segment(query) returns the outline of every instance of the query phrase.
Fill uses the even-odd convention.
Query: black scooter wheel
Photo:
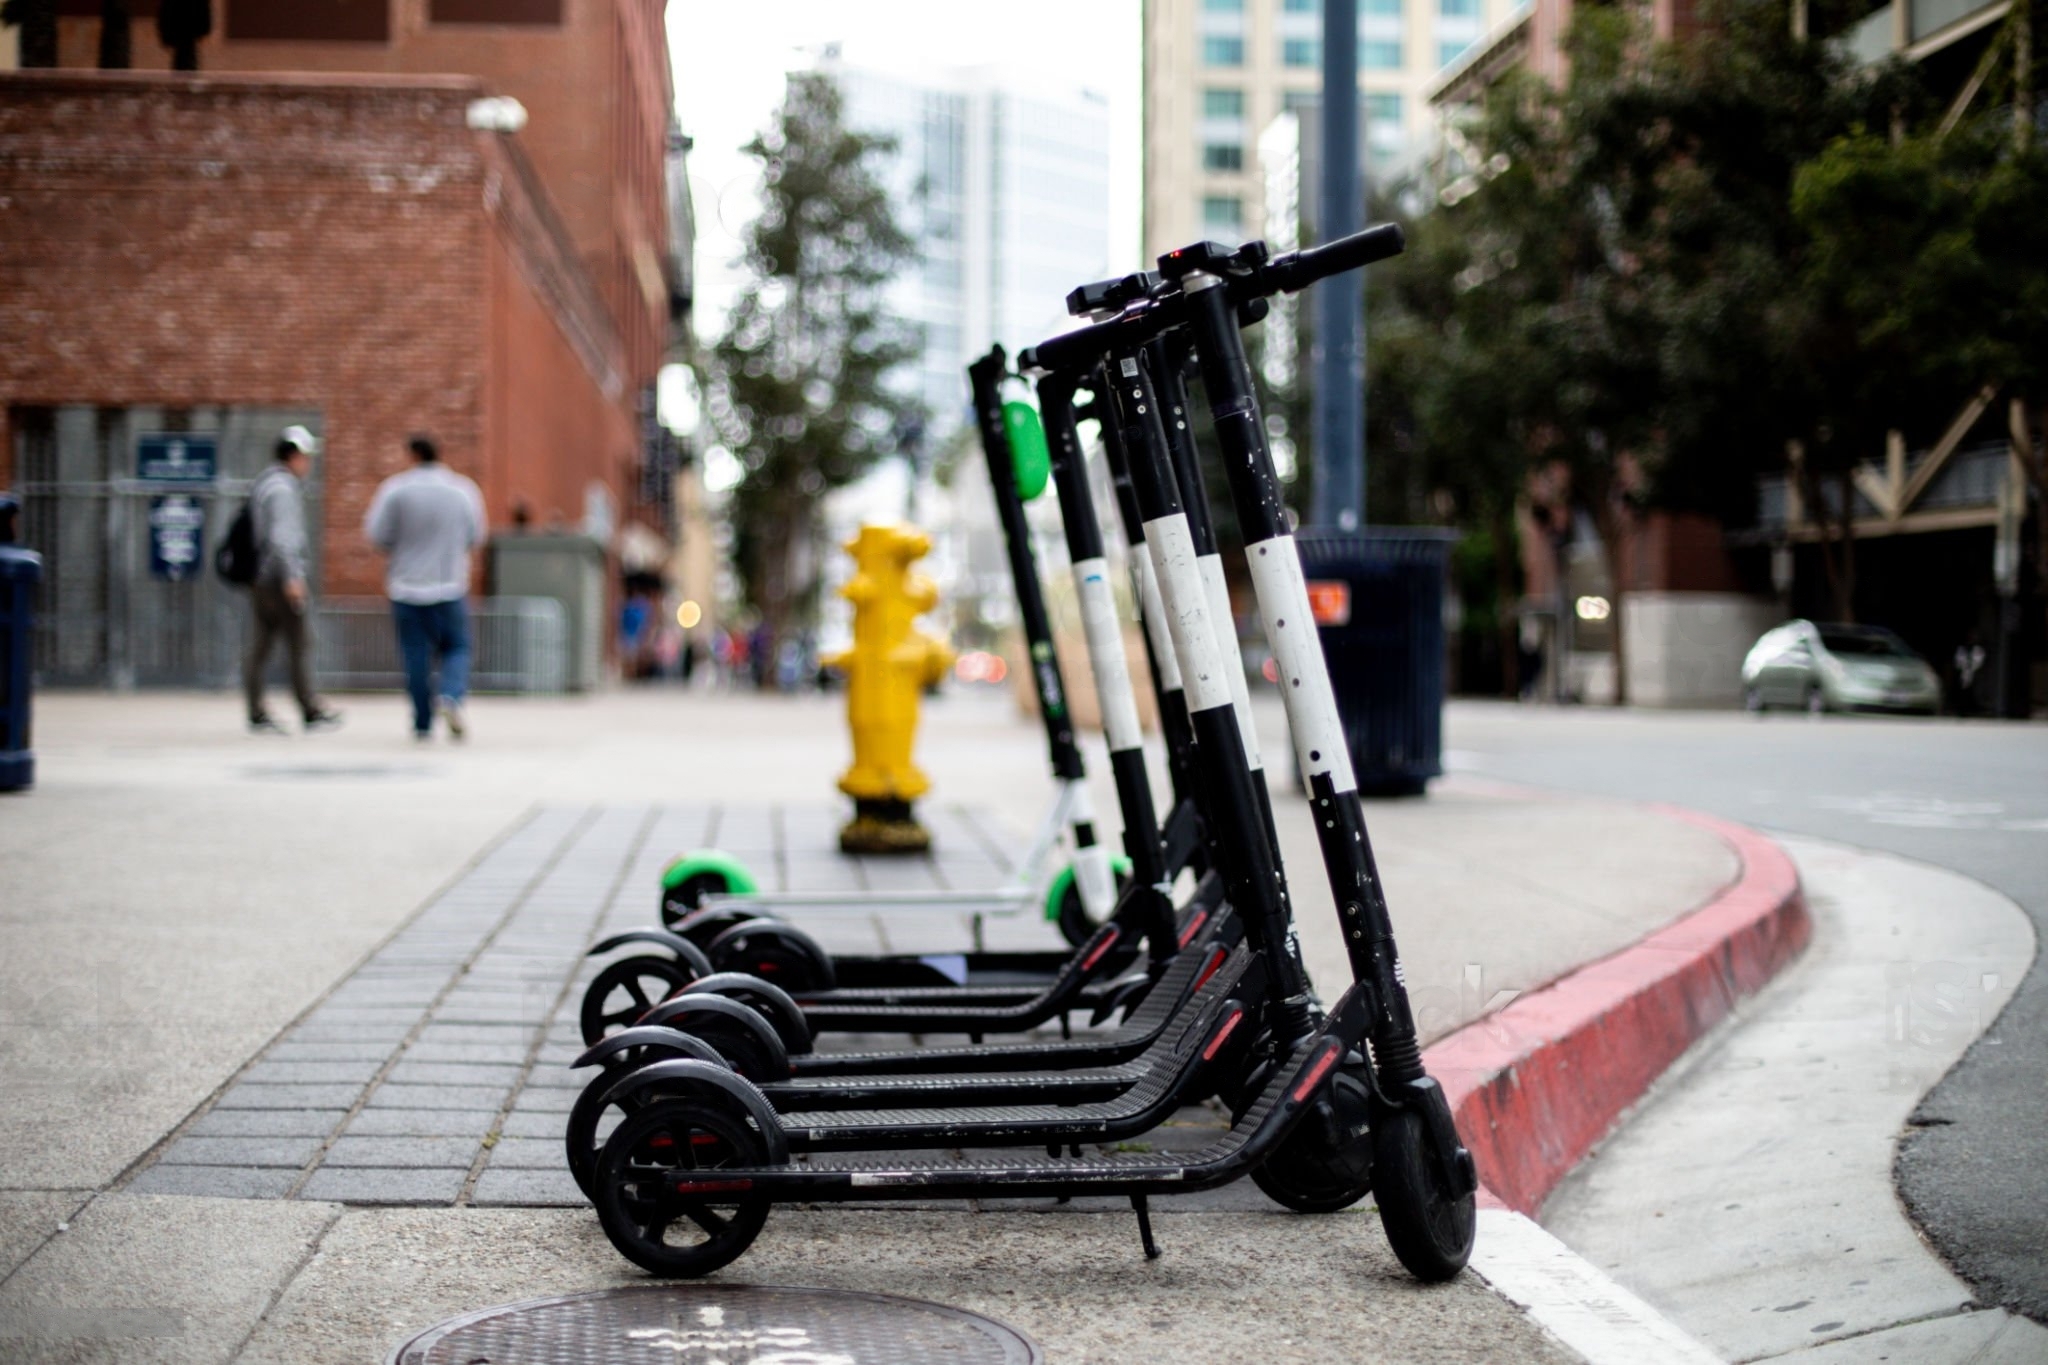
[[[762,917],[759,913],[733,907],[688,910],[670,920],[665,907],[664,918],[669,928],[707,951],[712,943],[727,930],[739,924]]]
[[[609,964],[599,972],[585,992],[578,1017],[584,1044],[594,1044],[613,1031],[632,1026],[649,1009],[695,979],[695,973],[674,959],[649,955],[629,957]]]
[[[793,996],[832,989],[837,977],[830,957],[809,934],[782,921],[761,917],[736,925],[719,935],[706,949],[716,971],[744,973],[767,980]]]
[[[696,872],[671,887],[664,887],[661,897],[661,916],[665,927],[675,928],[680,920],[697,910],[706,896],[728,894],[731,890],[731,882],[724,873],[714,870]]]
[[[1367,1083],[1341,1070],[1279,1147],[1251,1173],[1254,1183],[1274,1201],[1296,1212],[1315,1214],[1333,1212],[1354,1205],[1373,1189],[1373,1140],[1370,1126],[1372,1099]]]
[[[1430,1152],[1427,1126],[1422,1115],[1411,1109],[1383,1110],[1372,1136],[1377,1200],[1386,1236],[1397,1258],[1414,1277],[1429,1283],[1453,1278],[1468,1262],[1476,1230],[1476,1207],[1474,1194],[1451,1198],[1447,1179]]]
[[[729,1168],[762,1166],[768,1161],[766,1144],[733,1105],[693,1095],[657,1102],[626,1119],[609,1137],[599,1157],[594,1201],[604,1233],[623,1256],[657,1277],[696,1277],[711,1273],[742,1255],[763,1228],[771,1205],[768,1197],[744,1192],[722,1192],[687,1198],[672,1191],[668,1180],[677,1171],[712,1172]]]
[[[807,1054],[813,1050],[813,1035],[801,1009],[790,995],[776,984],[744,973],[719,971],[690,983],[681,993],[715,993],[755,1009],[772,1024],[787,1054],[793,1056]]]
[[[565,1157],[573,1178],[586,1198],[594,1198],[596,1169],[605,1138],[609,1135],[606,1117],[620,1120],[645,1107],[645,1099],[629,1097],[607,1104],[606,1097],[619,1080],[640,1067],[660,1060],[681,1059],[704,1060],[703,1053],[684,1047],[652,1044],[632,1050],[626,1059],[602,1070],[583,1087],[567,1118],[564,1133]]]

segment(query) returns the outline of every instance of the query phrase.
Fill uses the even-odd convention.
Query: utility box
[[[565,684],[570,691],[590,691],[598,685],[602,672],[607,623],[607,559],[602,542],[581,534],[545,532],[496,536],[487,544],[492,594],[502,597],[544,597],[556,600],[565,612],[568,657]]]
[[[15,543],[15,521],[20,506],[13,497],[0,495],[0,791],[23,789],[33,784],[34,775],[31,722],[34,640],[34,604],[36,589],[42,575],[41,556]]]
[[[1354,532],[1302,531],[1296,539],[1359,790],[1366,795],[1417,795],[1430,778],[1441,775],[1442,717],[1446,691],[1444,609],[1449,553],[1459,534],[1443,528],[1385,527]]]

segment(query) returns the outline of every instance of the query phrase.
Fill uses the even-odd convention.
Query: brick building
[[[654,380],[687,302],[687,257],[671,243],[668,195],[671,88],[659,0],[345,0],[317,6],[237,0],[215,6],[216,33],[200,45],[200,75],[163,73],[148,0],[137,0],[133,72],[92,72],[98,5],[63,1],[58,71],[0,72],[0,336],[0,487],[22,487],[54,561],[45,609],[78,625],[63,656],[41,658],[48,681],[217,682],[233,644],[137,638],[197,633],[229,607],[207,574],[165,575],[152,532],[165,490],[137,481],[143,443],[169,432],[211,435],[215,480],[198,490],[210,546],[282,421],[308,421],[328,442],[316,472],[318,589],[328,596],[379,592],[382,565],[357,528],[376,482],[406,465],[406,433],[433,431],[449,464],[479,479],[494,530],[515,521],[596,531],[609,543],[632,520],[669,539],[667,443],[647,438]]]

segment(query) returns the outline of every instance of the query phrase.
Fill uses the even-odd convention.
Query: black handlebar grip
[[[1405,235],[1399,224],[1390,222],[1377,225],[1343,238],[1276,258],[1266,266],[1266,279],[1279,290],[1292,294],[1318,280],[1400,254],[1405,246]]]

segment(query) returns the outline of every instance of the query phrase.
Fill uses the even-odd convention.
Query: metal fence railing
[[[470,690],[481,693],[560,694],[567,690],[569,674],[567,615],[557,600],[543,597],[489,597],[471,599],[468,607],[472,647]],[[313,621],[315,670],[322,686],[338,690],[384,690],[402,688],[405,683],[389,601],[374,597],[329,597],[318,602]]]

